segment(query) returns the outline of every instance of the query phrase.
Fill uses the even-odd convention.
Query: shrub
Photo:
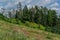
[[[39,29],[41,30],[45,30],[46,28],[42,25],[40,25]]]
[[[38,24],[31,22],[26,21],[25,24],[27,26],[33,28],[38,28]]]

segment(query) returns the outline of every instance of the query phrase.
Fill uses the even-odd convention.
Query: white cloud
[[[12,3],[9,2],[5,7],[5,8],[12,7]]]
[[[53,3],[49,6],[47,7],[53,10],[56,10],[57,13],[60,13],[59,3],[55,2]]]
[[[8,0],[0,0],[0,2],[6,2]]]
[[[13,7],[19,3],[20,1],[22,4],[23,5],[27,4],[28,8],[30,8],[30,7],[35,5],[42,6],[46,6],[51,9],[53,10],[57,10],[55,11],[60,12],[60,8],[57,7],[59,7],[59,3],[55,2],[58,0],[0,0],[0,2],[4,2],[5,3],[6,1],[7,3],[5,6],[0,6],[0,9],[4,7],[4,8],[8,8]],[[4,3],[1,4],[2,5]],[[11,1],[13,2],[10,2]],[[49,6],[48,7],[48,5],[49,5]]]
[[[37,2],[37,5],[44,6],[45,6],[55,1],[53,0],[39,0],[41,1]]]
[[[24,4],[27,4],[31,2],[33,0],[13,0],[13,2],[8,2],[5,6],[4,8],[12,7],[16,5],[20,2],[22,3],[23,2],[27,2]]]
[[[11,0],[15,3],[13,4],[17,4],[19,2],[24,2],[29,3],[33,1],[33,3],[31,5],[34,3],[36,4],[38,4],[45,5],[50,3],[56,0],[33,0],[35,1],[32,0]],[[5,2],[10,0],[0,0],[0,2]],[[39,1],[36,3],[34,2],[36,1]]]
[[[9,2],[4,6],[5,8],[12,7],[15,5],[16,5],[20,2],[22,2],[22,4],[29,4],[26,6],[30,7],[36,5],[41,6],[45,6],[51,4],[49,3],[54,3],[49,6],[46,7],[51,7],[49,8],[57,10],[56,6],[57,7],[60,5],[56,2],[55,1],[57,0],[11,0],[14,2]],[[0,0],[0,2],[5,2],[10,0]],[[32,1],[33,1],[33,2],[32,3]],[[37,1],[37,2],[36,3],[36,1]],[[0,8],[1,8],[1,7],[0,6]]]
[[[55,10],[59,10],[59,8],[53,7],[50,9]]]
[[[52,7],[49,9],[56,10],[57,13],[60,14],[60,8],[56,7]]]
[[[48,7],[58,7],[60,5],[56,2],[52,4]]]
[[[1,8],[2,8],[4,7],[0,6],[0,12],[2,11]]]
[[[17,4],[19,3],[17,2],[22,2],[26,0],[14,0],[14,3]]]
[[[31,8],[31,5],[26,6],[29,8]]]
[[[14,2],[8,2],[6,6],[4,7],[11,7],[17,4],[19,3],[17,2],[23,2],[21,3],[26,2],[24,4],[28,4],[28,5],[29,6],[30,5],[31,6],[35,5],[44,6],[54,1],[55,0],[34,0],[36,1],[30,0],[11,0]],[[7,0],[1,0],[0,2],[5,2],[9,0]],[[30,2],[34,1],[33,2],[33,3]],[[37,1],[39,2],[36,2]],[[29,4],[28,3],[31,3]]]

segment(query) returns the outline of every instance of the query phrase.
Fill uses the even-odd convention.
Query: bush
[[[8,21],[15,24],[16,22],[16,20],[14,19],[8,19],[11,21]]]
[[[49,32],[53,31],[52,30],[52,28],[50,27],[46,27],[46,29],[45,30]]]
[[[26,21],[25,24],[27,26],[33,28],[38,28],[38,24],[31,22]]]
[[[41,30],[45,30],[46,28],[42,25],[40,25],[39,29]]]

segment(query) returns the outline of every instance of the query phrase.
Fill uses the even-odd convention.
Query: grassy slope
[[[4,21],[0,20],[0,40],[60,40],[60,35],[56,34],[50,33],[40,30],[27,27],[23,25],[12,24]],[[48,36],[48,34],[49,34],[49,35]]]

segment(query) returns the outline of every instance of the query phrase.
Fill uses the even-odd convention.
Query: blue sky
[[[22,5],[26,5],[25,4],[29,7],[36,5],[41,6],[45,6],[51,9],[56,10],[59,14],[60,12],[60,0],[0,0],[0,8],[12,8],[16,5],[17,5],[19,1],[20,3],[21,1]]]

